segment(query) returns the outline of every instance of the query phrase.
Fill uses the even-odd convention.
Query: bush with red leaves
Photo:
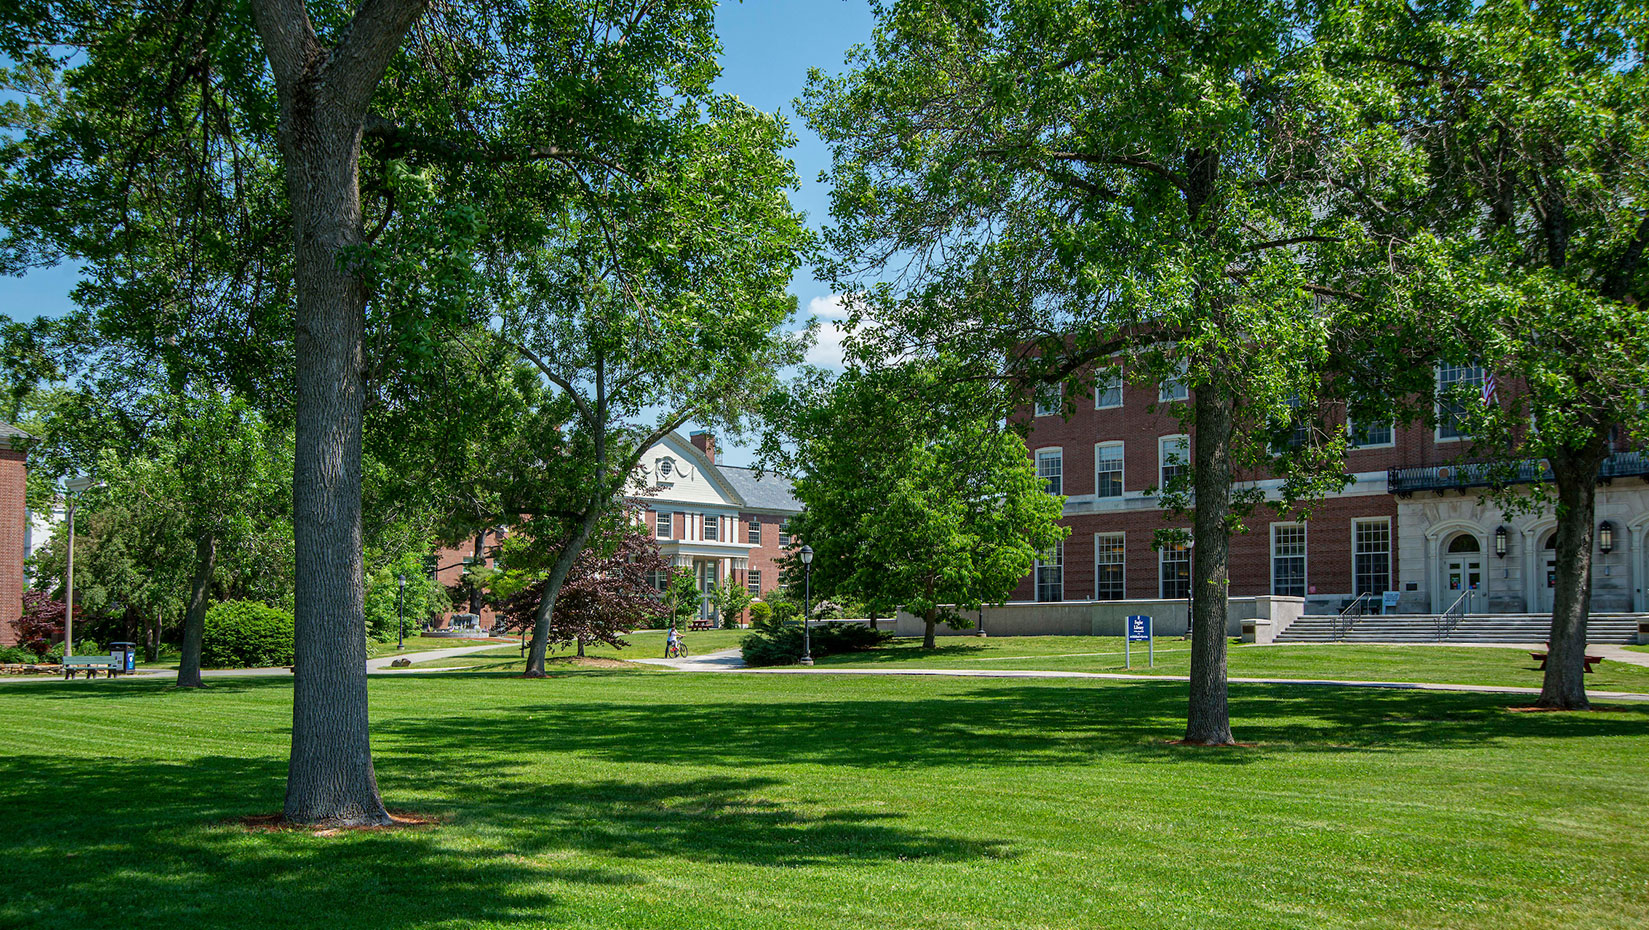
[[[23,594],[23,615],[13,623],[18,633],[18,644],[43,658],[50,651],[53,644],[63,640],[66,614],[64,602],[52,599],[46,592],[30,591]]]

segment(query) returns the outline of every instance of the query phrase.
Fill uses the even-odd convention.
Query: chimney
[[[713,434],[705,430],[699,430],[690,433],[690,441],[713,465],[716,461],[716,444]]]

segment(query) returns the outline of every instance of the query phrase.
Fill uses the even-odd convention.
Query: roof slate
[[[803,510],[802,504],[793,496],[791,481],[769,471],[759,477],[753,469],[735,466],[717,465],[718,470],[744,500],[747,506],[754,509],[784,511],[798,513]]]

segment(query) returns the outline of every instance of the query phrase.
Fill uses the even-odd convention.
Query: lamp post
[[[66,587],[64,657],[72,656],[73,623],[74,613],[74,549],[75,527],[75,495],[91,488],[103,486],[90,477],[84,476],[67,480],[65,484],[66,514],[69,529],[66,562],[65,583]]]
[[[1188,539],[1185,545],[1187,553],[1187,624],[1186,639],[1192,638],[1194,627],[1194,539]]]
[[[398,575],[398,596],[397,600],[398,622],[398,640],[397,651],[404,650],[404,634],[405,630],[404,619],[404,598],[406,583],[406,577],[404,573]]]
[[[814,553],[810,546],[805,545],[798,551],[805,570],[804,575],[804,654],[800,661],[801,665],[810,666],[814,665],[810,649],[810,586],[811,564]]]

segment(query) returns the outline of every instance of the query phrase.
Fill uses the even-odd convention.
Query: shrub
[[[55,643],[59,644],[59,657],[61,653],[60,643],[64,635],[65,619],[65,607],[62,601],[54,600],[46,592],[30,591],[22,595],[22,615],[13,624],[18,633],[19,645],[40,657],[46,657]]]
[[[7,647],[0,647],[0,664],[31,664],[36,662],[38,658],[34,652],[21,646],[11,646]]]
[[[758,625],[758,631],[741,640],[741,649],[746,666],[757,667],[794,664],[804,655],[804,633],[802,627],[771,622]],[[895,638],[891,632],[874,630],[863,624],[849,623],[820,623],[813,626],[811,634],[811,654],[816,658],[839,653],[866,651],[880,647]]]
[[[260,603],[247,601],[227,601],[213,606],[205,616],[202,656],[202,666],[210,668],[248,668],[290,665],[293,661],[293,617],[289,613]]]
[[[751,604],[749,608],[750,619],[752,627],[761,627],[772,622],[773,615],[773,607],[767,603],[758,601]]]

